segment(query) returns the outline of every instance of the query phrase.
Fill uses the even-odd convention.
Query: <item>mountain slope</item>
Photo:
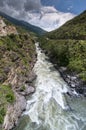
[[[73,19],[69,21],[58,29],[54,31],[52,31],[51,34],[50,32],[48,36],[53,39],[85,39],[86,41],[86,11],[83,12],[83,13]]]
[[[11,129],[17,124],[18,120],[18,119],[21,115],[22,111],[25,110],[26,106],[26,101],[25,96],[29,94],[30,93],[34,92],[34,88],[31,83],[35,76],[32,71],[32,69],[35,63],[36,59],[36,54],[34,40],[33,38],[28,31],[22,28],[17,26],[17,27],[9,21],[1,16],[0,17],[0,130],[2,130],[2,123],[4,128],[3,129],[7,130]]]
[[[51,60],[59,67],[66,67],[65,76],[66,81],[67,79],[67,74],[77,77],[75,81],[73,78],[70,78],[70,80],[68,80],[69,84],[73,85],[73,88],[75,85],[77,89],[81,94],[83,90],[85,93],[85,89],[81,89],[84,88],[85,88],[86,84],[86,11],[83,12],[83,13],[71,20],[58,29],[49,33],[43,37],[39,39],[40,41],[40,46],[44,49],[45,49],[48,54],[49,55]],[[78,82],[75,84],[74,86],[74,82]],[[74,81],[71,83],[72,79]],[[72,76],[68,76],[70,77]],[[80,80],[77,80],[78,79]]]
[[[45,33],[47,32],[45,31],[44,30],[40,28],[30,24],[24,21],[21,21],[11,17],[2,12],[0,12],[0,16],[2,16],[14,24],[22,27],[29,31],[33,32],[39,35],[41,35]]]

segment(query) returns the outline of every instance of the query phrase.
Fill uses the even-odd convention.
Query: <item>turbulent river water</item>
[[[73,97],[67,96],[66,92],[69,91],[70,91],[70,89],[61,77],[58,71],[54,68],[53,64],[49,62],[48,57],[43,53],[42,52],[38,45],[38,43],[36,43],[37,57],[37,61],[34,67],[34,70],[37,76],[37,78],[35,81],[36,92],[28,97],[27,103],[27,107],[25,112],[24,112],[19,124],[19,126],[14,130],[86,130],[86,99],[83,97],[71,96]]]

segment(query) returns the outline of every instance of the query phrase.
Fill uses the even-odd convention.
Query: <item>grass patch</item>
[[[1,105],[0,110],[0,124],[3,123],[3,120],[6,113],[6,109],[9,103],[12,103],[10,104],[14,103],[15,99],[15,98],[14,94],[10,85],[4,85],[0,84],[0,107]]]

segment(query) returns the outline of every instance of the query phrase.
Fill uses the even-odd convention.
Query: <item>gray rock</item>
[[[34,92],[35,92],[35,88],[31,86],[28,86],[26,83],[25,88],[25,90],[23,91],[19,91],[18,89],[18,93],[24,96],[26,96]]]
[[[31,86],[26,85],[25,88],[26,86],[25,94],[26,92],[26,96],[27,95],[34,92],[35,90],[35,88]]]
[[[19,117],[20,117],[22,112],[25,110],[26,106],[26,100],[24,96],[19,95],[15,92],[16,97],[16,101],[13,105],[9,105],[7,110],[6,117],[5,115],[3,126],[4,130],[9,130],[13,128],[18,122]]]

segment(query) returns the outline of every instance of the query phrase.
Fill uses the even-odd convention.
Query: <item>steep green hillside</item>
[[[48,36],[50,39],[71,39],[82,40],[86,40],[86,11],[83,12],[83,13],[73,19],[69,21],[58,29],[49,33]]]
[[[39,39],[40,41],[40,46],[45,50],[46,50],[51,59],[55,63],[59,66],[63,66],[67,67],[68,72],[76,72],[83,81],[86,81],[86,11],[83,12],[83,13],[73,19],[69,21],[61,27],[58,29],[49,33],[45,36]]]
[[[2,124],[9,104],[13,104],[14,103],[16,98],[14,92],[14,90],[17,94],[17,91],[22,91],[26,88],[25,87],[24,85],[26,81],[28,81],[31,71],[35,62],[36,55],[34,41],[32,37],[26,30],[20,27],[16,27],[11,23],[4,18],[0,17],[0,124]],[[15,29],[15,34],[14,32]],[[11,33],[8,33],[9,32]]]

